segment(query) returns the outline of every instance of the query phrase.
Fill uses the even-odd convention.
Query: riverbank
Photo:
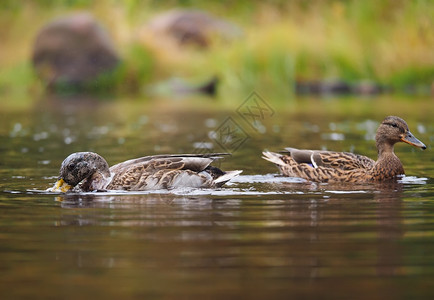
[[[218,95],[224,97],[234,94],[244,94],[253,90],[272,92],[284,99],[291,97],[306,86],[312,87],[312,82],[343,82],[349,86],[359,86],[361,82],[392,91],[431,93],[434,75],[434,35],[433,31],[434,5],[428,1],[351,1],[347,2],[333,1],[292,1],[288,4],[283,1],[253,2],[247,1],[236,2],[203,3],[199,1],[173,1],[168,4],[138,1],[116,2],[58,1],[55,6],[43,3],[5,1],[0,7],[1,37],[3,44],[0,50],[0,94],[38,93],[45,89],[34,75],[29,59],[35,35],[44,24],[53,18],[76,11],[89,11],[104,25],[114,42],[124,62],[110,83],[110,92],[127,93],[144,93],[148,87],[169,78],[178,77],[199,83],[214,76],[219,77]],[[165,44],[146,34],[146,25],[156,14],[175,8],[200,9],[233,23],[241,29],[241,35],[232,41],[216,40],[206,49]],[[306,90],[316,90],[315,86]]]

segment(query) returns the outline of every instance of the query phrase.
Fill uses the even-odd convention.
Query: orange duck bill
[[[401,141],[409,144],[422,149],[424,150],[426,149],[426,145],[424,144],[419,140],[409,131],[408,132],[404,134],[401,138]]]
[[[72,187],[72,186],[68,184],[61,178],[59,178],[59,179],[52,188],[47,189],[47,191],[54,192],[60,192],[65,193],[71,189]]]

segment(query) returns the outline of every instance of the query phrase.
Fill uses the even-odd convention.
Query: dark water
[[[245,99],[215,103],[211,99],[160,100],[126,99],[108,100],[46,98],[24,107],[1,104],[0,109],[0,299],[30,298],[59,299],[103,298],[116,299],[138,298],[177,299],[206,298],[287,298],[403,299],[430,298],[434,296],[434,181],[432,143],[434,139],[433,99],[325,99],[301,99],[283,104],[268,98],[261,114],[250,102],[249,109],[257,114],[255,122],[244,114],[248,109],[237,106]],[[95,151],[104,156],[110,164],[149,154],[224,151],[233,152],[233,156],[216,163],[223,169],[243,169],[244,173],[224,188],[216,190],[191,189],[145,193],[105,193],[73,195],[56,195],[42,192],[55,182],[61,161],[69,154],[78,151]],[[263,149],[278,150],[286,146],[351,151],[375,157],[376,151],[372,139],[379,121],[390,113],[406,118],[413,133],[429,147],[423,152],[406,145],[397,145],[396,150],[408,174],[396,184],[380,185],[333,185],[308,183],[297,179],[280,177],[273,166],[259,158]],[[226,136],[227,129],[235,134]]]

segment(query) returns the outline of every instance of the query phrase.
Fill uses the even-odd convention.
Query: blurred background
[[[197,1],[193,0],[149,1],[90,1],[86,0],[32,1],[3,0],[0,5],[0,95],[14,98],[13,103],[34,101],[23,95],[44,93],[48,90],[68,93],[83,90],[100,93],[139,95],[176,95],[193,92],[198,92],[216,96],[224,102],[235,95],[245,95],[256,89],[280,101],[292,100],[296,95],[315,94],[372,94],[396,92],[417,95],[432,95],[434,76],[434,4],[429,0],[409,1],[372,0],[360,1],[319,0],[315,1],[242,1]]]
[[[434,140],[434,0],[296,0],[240,1],[153,0],[0,0],[0,294],[3,299],[144,299],[271,299],[279,298],[348,299],[434,299],[432,284],[434,269],[434,158],[432,148]],[[214,164],[224,170],[244,170],[238,179],[220,190],[162,191],[151,193],[106,193],[61,195],[44,192],[56,182],[62,162],[72,152],[95,151],[111,165],[148,154],[226,152],[234,154]],[[306,183],[280,176],[274,165],[260,158],[263,150],[278,151],[286,147],[354,152],[376,158],[375,133],[380,122],[389,114],[405,118],[412,133],[428,146],[425,152],[400,142],[394,150],[405,167],[406,177],[396,185],[329,185]]]

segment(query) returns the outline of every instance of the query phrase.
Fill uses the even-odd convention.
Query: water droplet
[[[44,132],[34,134],[33,137],[34,141],[38,141],[40,140],[47,139],[49,135],[48,133],[44,131]]]
[[[337,129],[337,125],[334,123],[330,123],[329,125],[329,129],[333,131],[335,131]]]
[[[197,149],[212,149],[214,147],[213,143],[209,142],[195,142],[194,144],[193,142],[193,147]]]
[[[143,115],[139,117],[138,123],[142,125],[147,124],[149,120],[149,117],[147,115]]]
[[[420,124],[419,125],[418,123],[417,128],[418,133],[422,134],[426,133],[426,129],[424,125]]]
[[[330,140],[337,141],[345,140],[345,135],[341,133],[337,133],[335,132],[333,133],[325,133],[321,135],[322,138],[326,140]]]
[[[70,136],[66,137],[65,136],[64,143],[67,144],[71,144],[73,141],[72,137],[68,137]]]
[[[216,119],[210,118],[208,119],[206,119],[205,122],[205,126],[209,128],[213,128],[217,126],[217,123]]]
[[[263,124],[259,123],[258,123],[256,127],[256,129],[257,129],[259,133],[264,134],[265,134],[267,130],[265,126]]]
[[[20,123],[15,123],[14,126],[13,131],[17,132],[21,130],[22,130],[22,124]]]

